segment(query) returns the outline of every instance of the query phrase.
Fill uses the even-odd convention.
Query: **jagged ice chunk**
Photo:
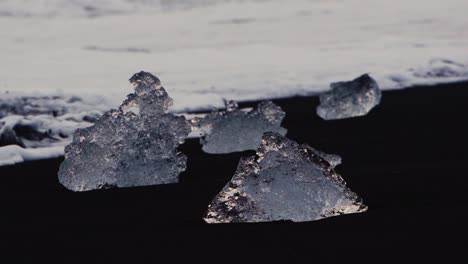
[[[285,116],[285,112],[281,108],[270,101],[262,102],[254,109],[248,112],[243,111],[239,109],[237,103],[230,101],[226,102],[226,111],[214,111],[206,116],[202,119],[198,119],[196,124],[201,132],[202,136],[200,140],[204,152],[215,154],[237,152],[249,150],[254,150],[259,147],[262,137],[265,132],[275,132],[285,136],[287,130],[280,125]]]
[[[301,145],[276,133],[265,133],[260,147],[257,151],[257,155],[241,159],[237,171],[232,179],[214,199],[209,206],[205,221],[209,223],[252,222],[260,222],[284,220],[291,220],[295,222],[311,221],[338,215],[362,212],[367,210],[361,199],[347,187],[341,176],[334,171],[333,166],[323,154],[305,145]]]
[[[326,120],[342,119],[366,115],[368,113],[376,106],[380,103],[382,94],[376,81],[367,74],[365,74],[351,81],[345,82],[339,82],[330,84],[332,90],[319,95],[320,104],[317,108],[317,114],[322,118]]]
[[[65,148],[65,159],[60,168],[59,175],[59,181],[67,188],[74,191],[84,191],[114,187],[129,187],[173,183],[178,182],[178,175],[186,169],[186,157],[176,149],[182,143],[190,132],[190,123],[182,116],[177,116],[167,113],[168,107],[172,104],[172,100],[161,85],[159,79],[147,72],[141,72],[134,75],[129,81],[135,86],[135,93],[130,94],[118,110],[113,109],[107,112],[89,128],[80,129],[75,132],[73,142]]]

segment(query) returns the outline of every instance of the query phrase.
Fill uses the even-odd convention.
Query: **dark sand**
[[[366,117],[327,122],[314,115],[318,99],[313,97],[290,98],[275,101],[288,113],[283,125],[290,130],[287,136],[326,152],[340,154],[345,162],[337,168],[351,189],[360,195],[370,208],[367,213],[342,216],[309,223],[285,222],[258,224],[206,225],[202,218],[209,202],[228,181],[234,172],[241,154],[223,155],[210,155],[202,153],[196,140],[189,141],[182,149],[189,155],[189,170],[184,173],[180,184],[78,193],[69,192],[58,183],[56,175],[61,159],[34,162],[0,168],[0,240],[7,243],[1,250],[6,253],[13,249],[19,250],[15,258],[19,260],[36,260],[40,257],[51,260],[59,256],[62,263],[85,263],[92,259],[105,263],[120,262],[133,263],[137,260],[146,262],[173,263],[183,260],[187,263],[210,262],[266,263],[271,260],[292,263],[301,259],[308,263],[340,262],[345,263],[417,263],[434,262],[451,263],[453,258],[466,256],[463,243],[457,243],[455,238],[464,238],[465,222],[461,219],[467,209],[468,130],[466,125],[468,110],[468,83],[423,87],[384,93],[382,104]]]

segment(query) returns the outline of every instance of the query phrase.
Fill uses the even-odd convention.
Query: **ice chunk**
[[[291,220],[295,222],[311,221],[338,215],[362,212],[367,210],[361,199],[347,187],[341,176],[334,171],[332,166],[322,154],[306,145],[301,145],[276,133],[265,133],[260,147],[257,151],[257,155],[242,159],[233,178],[215,198],[209,206],[205,221],[209,223],[250,222],[259,222],[285,220]]]
[[[75,132],[73,141],[65,150],[65,160],[60,167],[59,180],[67,188],[74,191],[84,191],[103,188],[140,186],[173,183],[177,182],[179,174],[186,169],[186,157],[176,149],[182,143],[190,132],[190,123],[182,116],[176,116],[166,112],[173,101],[160,84],[159,79],[147,72],[141,72],[134,75],[129,81],[135,86],[135,93],[130,94],[118,110],[113,109],[107,112],[89,128],[80,129]]]
[[[319,96],[320,100],[320,104],[317,108],[317,114],[322,118],[326,120],[341,119],[366,115],[372,109],[380,103],[382,94],[376,81],[367,74],[365,74],[351,81],[345,82],[331,83],[331,91],[324,93]]]
[[[281,127],[281,123],[285,115],[281,108],[270,101],[262,102],[254,109],[248,112],[243,111],[238,109],[237,103],[233,101],[226,102],[226,111],[218,111],[216,110],[209,114],[203,119],[199,119],[196,125],[200,131],[202,136],[200,140],[203,146],[203,152],[216,154],[236,152],[250,150],[254,150],[258,148],[260,144],[262,136],[265,132],[275,132],[285,136],[287,132],[286,128]]]

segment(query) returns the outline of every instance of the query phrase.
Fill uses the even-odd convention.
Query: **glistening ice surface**
[[[249,112],[245,112],[240,110],[235,102],[231,101],[226,103],[226,111],[220,111],[216,110],[206,116],[202,119],[198,119],[198,125],[202,135],[201,140],[203,152],[216,154],[236,152],[257,149],[260,145],[262,137],[265,132],[275,132],[284,135],[288,132],[286,129],[280,126],[282,121],[285,116],[285,112],[271,101],[261,102],[256,108]]]
[[[331,156],[324,158],[321,153],[305,145],[301,145],[278,134],[272,133],[266,133],[262,139],[262,143],[255,156],[242,159],[233,178],[215,198],[209,206],[205,221],[209,223],[252,222],[260,222],[286,220],[291,220],[295,222],[311,221],[338,215],[362,212],[367,210],[361,199],[347,187],[342,178],[333,169],[334,165],[330,164],[328,160]]]
[[[73,191],[83,191],[114,187],[126,187],[174,183],[178,181],[178,175],[186,169],[186,157],[176,149],[182,143],[190,132],[190,124],[185,118],[166,113],[172,101],[160,83],[159,79],[147,72],[141,72],[134,75],[129,81],[135,86],[135,93],[130,94],[118,110],[113,109],[107,112],[89,128],[79,129],[75,132],[73,141],[65,150],[65,160],[62,164],[59,173],[59,180],[64,186]]]
[[[365,74],[351,81],[345,82],[331,83],[331,91],[324,93],[319,96],[320,100],[320,104],[317,108],[317,114],[322,118],[326,120],[342,119],[366,115],[376,106],[380,103],[382,94],[376,81],[366,74]]]

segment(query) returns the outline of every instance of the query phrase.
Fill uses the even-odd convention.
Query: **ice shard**
[[[209,206],[205,221],[209,223],[271,222],[269,221],[290,220],[296,222],[311,221],[338,215],[365,212],[367,208],[356,194],[346,187],[344,180],[334,171],[333,166],[323,154],[305,145],[301,145],[276,133],[265,133],[262,139],[262,143],[255,156],[242,158],[233,178],[215,198]]]
[[[331,85],[331,91],[325,92],[319,96],[320,104],[317,108],[317,114],[322,118],[326,120],[342,119],[361,116],[368,114],[371,110],[380,103],[382,94],[376,81],[367,74],[365,74],[351,81],[332,83]]]
[[[65,148],[65,159],[60,168],[59,175],[59,181],[67,188],[74,191],[85,191],[97,189],[116,187],[126,187],[165,184],[178,182],[178,175],[186,169],[186,157],[176,149],[183,143],[186,137],[190,132],[190,123],[182,116],[176,116],[167,112],[172,100],[161,85],[159,79],[147,72],[141,72],[134,75],[130,80],[135,89],[135,93],[130,94],[119,108],[108,111],[89,128],[79,129],[75,132],[73,142]]]
[[[259,147],[262,137],[265,132],[275,132],[285,136],[287,130],[280,125],[285,116],[285,112],[281,108],[270,101],[261,102],[256,108],[248,112],[243,111],[239,109],[237,103],[230,101],[226,103],[226,111],[220,111],[216,110],[206,116],[202,119],[199,119],[197,125],[202,135],[200,141],[203,146],[202,148],[204,152],[209,153],[216,154],[237,152],[249,150],[254,150]]]

